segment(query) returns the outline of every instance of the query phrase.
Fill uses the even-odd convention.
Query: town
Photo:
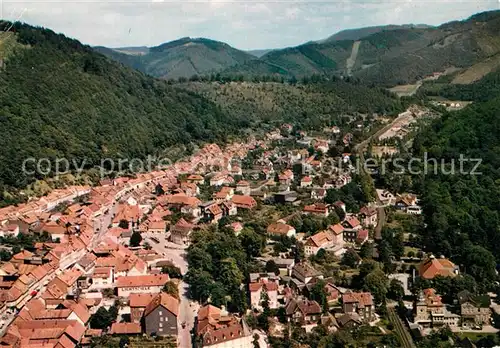
[[[467,265],[456,265],[449,259],[452,255],[433,255],[418,247],[418,230],[422,228],[422,209],[418,195],[412,192],[393,193],[390,188],[374,184],[369,172],[357,170],[352,163],[360,136],[333,126],[309,134],[287,123],[263,136],[223,147],[209,143],[190,157],[163,170],[129,176],[102,179],[99,186],[74,186],[54,190],[46,196],[32,199],[24,204],[0,209],[1,266],[0,313],[1,346],[10,347],[168,347],[285,347],[290,337],[303,342],[317,340],[327,333],[345,332],[341,346],[349,346],[349,340],[371,343],[373,347],[415,347],[413,339],[432,335],[446,328],[457,333],[497,333],[493,317],[500,314],[500,308],[494,301],[497,294],[468,291],[462,272]],[[375,142],[373,148],[386,148],[390,139],[411,133],[410,124],[400,120],[395,120]],[[455,342],[456,346],[470,347],[471,341],[466,337]],[[410,109],[401,118],[421,117]]]

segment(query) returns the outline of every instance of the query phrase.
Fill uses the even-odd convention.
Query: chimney
[[[228,313],[225,306],[223,304],[221,307],[221,314],[219,315],[224,316],[228,316]]]

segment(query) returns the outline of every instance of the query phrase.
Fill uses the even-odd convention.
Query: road
[[[392,128],[395,123],[408,116],[404,113],[399,116],[390,123],[385,126],[379,130],[362,142],[358,144],[354,147],[354,151],[358,154],[360,158],[360,162],[363,164],[365,163],[364,152],[366,148],[372,139],[378,139],[379,136],[384,133],[391,128]],[[382,238],[381,232],[386,221],[386,217],[384,205],[379,199],[377,194],[377,225],[374,232],[374,240],[381,240]],[[361,167],[363,171],[365,169],[364,164]],[[369,174],[367,173],[369,177],[373,180]]]
[[[190,301],[187,296],[188,286],[189,285],[182,281],[179,285],[180,304],[179,311],[178,328],[179,332],[178,337],[178,347],[192,347],[192,341],[191,332],[193,328],[196,315],[200,305],[196,302]],[[165,237],[158,234],[153,234],[143,233],[143,238],[151,245],[152,249],[160,255],[164,256],[165,260],[169,260],[175,265],[180,268],[182,274],[186,273],[188,269],[188,265],[185,256],[185,249],[179,246],[175,246],[175,249],[172,249],[173,245],[165,240]],[[159,244],[150,238],[154,236],[159,240]],[[186,322],[186,327],[183,329],[181,323]]]

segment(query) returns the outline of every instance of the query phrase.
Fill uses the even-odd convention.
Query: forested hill
[[[415,156],[423,158],[424,153],[428,151],[428,158],[444,159],[446,163],[444,170],[448,173],[454,159],[456,173],[452,175],[441,172],[438,176],[431,173],[424,177],[422,202],[427,225],[422,240],[428,250],[451,257],[459,264],[467,268],[467,272],[477,279],[491,281],[495,274],[480,274],[486,269],[492,269],[484,265],[491,262],[492,257],[484,248],[494,255],[498,263],[500,259],[500,135],[500,92],[497,97],[486,102],[474,104],[459,112],[450,113],[435,121],[432,127],[423,132],[414,141]],[[465,159],[481,159],[481,164],[475,171],[481,174],[473,175],[461,174],[459,160],[461,153]],[[464,163],[464,173],[472,170],[477,161]]]
[[[102,157],[143,157],[167,146],[200,141],[225,141],[227,134],[235,134],[248,123],[234,114],[230,117],[220,111],[216,105],[191,92],[174,88],[113,61],[76,41],[46,29],[36,28],[24,24],[16,23],[0,37],[0,59],[4,62],[0,72],[0,128],[2,132],[0,143],[0,195],[6,186],[23,187],[32,179],[21,172],[23,160],[29,157],[42,158],[63,157],[80,160],[86,157],[88,166],[97,165]],[[0,21],[0,31],[10,28],[10,23]]]
[[[133,48],[111,49],[103,47],[95,47],[96,50],[126,65],[134,68],[155,77],[173,79],[171,78],[190,77],[194,75],[201,75],[219,72],[241,63],[242,64],[258,58],[246,52],[238,50],[225,43],[202,38],[190,38],[188,37],[165,43],[161,45],[147,49],[138,50]]]

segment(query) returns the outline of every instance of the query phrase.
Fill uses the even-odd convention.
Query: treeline
[[[306,85],[311,84],[329,82],[334,82],[342,80],[349,83],[363,83],[359,78],[347,76],[345,77],[339,75],[313,74],[309,76],[295,77],[297,76],[285,76],[277,74],[254,75],[250,74],[238,74],[214,73],[213,74],[201,75],[195,74],[188,78],[186,77],[180,77],[173,79],[167,79],[168,84],[173,84],[191,82],[217,82],[221,83],[238,82],[243,82],[262,83],[266,82],[285,83],[293,85],[298,84]]]

